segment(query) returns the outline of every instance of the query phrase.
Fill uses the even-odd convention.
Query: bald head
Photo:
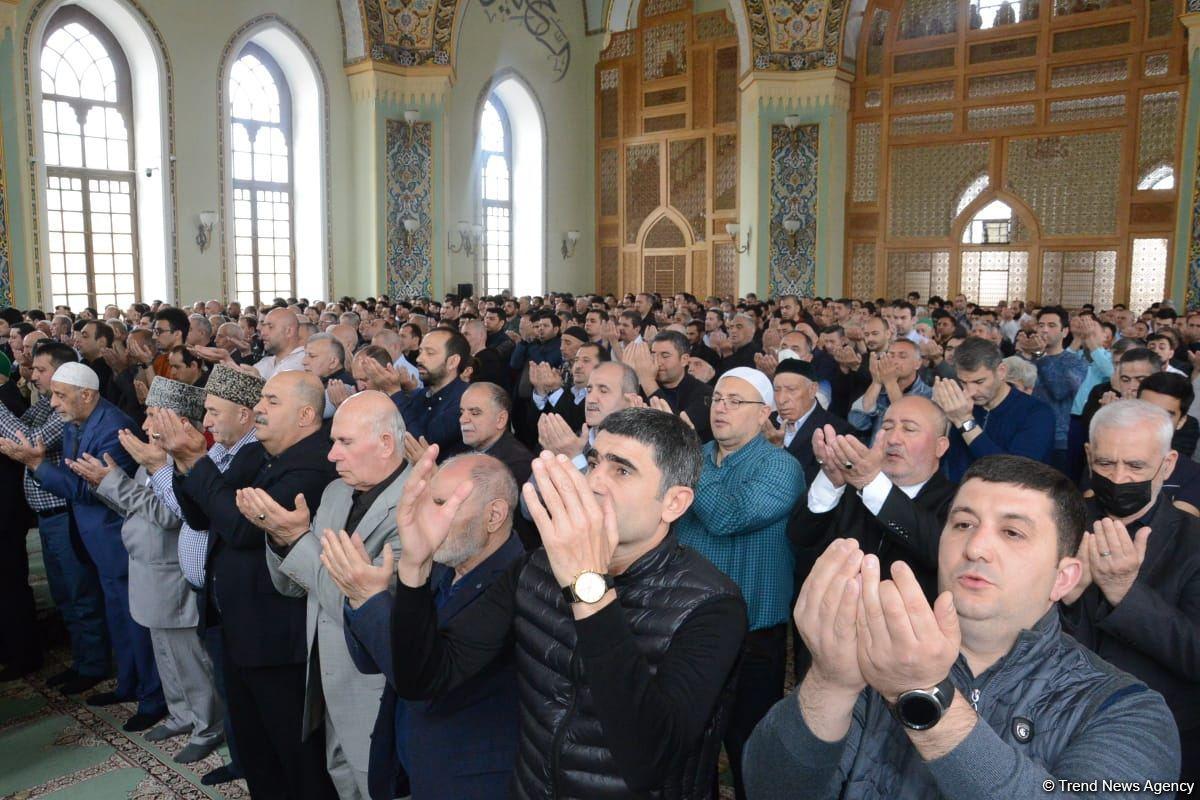
[[[266,315],[260,326],[260,332],[267,349],[278,358],[282,358],[299,346],[299,320],[295,313],[285,308],[276,308]]]
[[[254,409],[258,439],[270,455],[278,455],[298,442],[319,430],[322,422],[325,400],[324,388],[320,380],[311,373],[296,371],[277,372],[264,386],[261,399]]]
[[[357,491],[366,491],[377,485],[399,469],[404,460],[403,442],[405,425],[397,407],[387,394],[369,389],[352,396],[341,404],[334,416],[331,434],[333,442],[328,457],[335,465],[342,480]]]
[[[943,411],[929,399],[917,396],[904,396],[887,408],[880,430],[876,435],[883,438],[884,456],[882,472],[895,483],[901,486],[913,486],[927,481],[940,466],[940,459],[949,446],[947,417]]]
[[[509,539],[517,502],[518,488],[511,472],[496,457],[480,454],[467,454],[450,459],[440,468],[422,502],[432,505],[443,503],[452,495],[455,489],[469,481],[472,486],[471,494],[457,513],[447,539],[434,555],[434,561],[453,567],[458,575],[465,574],[502,546]]]
[[[376,334],[371,340],[371,344],[383,348],[387,351],[393,362],[397,360],[403,351],[403,339],[400,333],[394,330],[386,329]]]

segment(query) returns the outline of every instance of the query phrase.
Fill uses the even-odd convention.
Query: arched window
[[[229,86],[230,104],[236,298],[242,304],[258,304],[295,294],[293,217],[292,100],[287,82],[278,64],[264,48],[248,42],[230,69]]]
[[[46,206],[52,303],[79,309],[88,306],[99,308],[111,303],[124,307],[140,297],[136,222],[137,206],[133,166],[133,134],[132,89],[128,62],[115,37],[98,19],[76,6],[66,6],[52,17],[45,31],[40,57],[42,102],[41,117],[46,179]]]
[[[482,212],[484,221],[483,270],[484,294],[493,295],[513,288],[512,259],[512,165],[511,132],[506,111],[498,98],[493,94],[485,103],[481,114],[479,154]]]

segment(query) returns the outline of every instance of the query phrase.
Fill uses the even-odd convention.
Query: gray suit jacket
[[[108,506],[125,518],[121,531],[122,541],[129,555],[128,572],[130,615],[139,624],[148,628],[182,628],[195,627],[199,620],[196,595],[183,576],[178,559],[178,540],[181,520],[161,502],[147,484],[148,476],[145,468],[139,468],[132,479],[120,469],[112,470],[93,492]]]
[[[323,710],[329,714],[350,764],[358,771],[368,771],[371,730],[378,711],[385,682],[384,675],[363,675],[356,668],[348,651],[343,630],[343,606],[345,597],[328,575],[320,561],[320,537],[325,529],[342,530],[351,509],[353,490],[339,478],[326,488],[309,531],[292,546],[286,557],[281,557],[270,547],[266,547],[266,560],[275,589],[286,596],[307,596],[306,639],[309,657],[303,735],[307,737],[324,719]],[[357,528],[368,554],[377,562],[385,544],[398,551],[396,508],[411,469],[407,467],[369,508]],[[314,678],[319,675],[320,686],[314,685]],[[314,642],[319,648],[314,659]]]

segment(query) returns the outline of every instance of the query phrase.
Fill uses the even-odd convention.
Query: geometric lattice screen
[[[1008,299],[1108,306],[1128,300],[1136,311],[1161,298],[1168,291],[1178,192],[1187,64],[1184,29],[1175,19],[1186,10],[1184,0],[1100,3],[915,0],[899,4],[870,0],[863,16],[851,102],[844,285],[858,296],[872,296],[877,287],[891,296],[963,293],[985,305]],[[977,237],[972,219],[998,199],[1013,211],[1010,218],[996,222],[987,238]],[[876,264],[885,272],[876,283]],[[1199,246],[1194,261],[1200,274]]]
[[[613,35],[596,68],[596,153],[598,254],[596,284],[611,293],[650,291],[731,294],[736,292],[737,259],[724,225],[737,219],[737,91],[738,71],[736,31],[721,11],[695,15],[691,0],[649,0],[640,7],[638,28]]]

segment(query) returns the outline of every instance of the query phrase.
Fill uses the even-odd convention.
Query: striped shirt
[[[184,518],[173,488],[174,464],[169,462],[150,476],[150,485],[158,498],[174,513],[184,520],[181,526],[178,544],[178,556],[182,572],[190,584],[197,588],[203,587],[206,575],[206,561],[208,549],[209,531],[198,531],[190,526]],[[236,444],[228,448],[219,443],[214,444],[207,455],[221,473],[226,472],[240,448],[256,440],[256,429],[252,427]]]

